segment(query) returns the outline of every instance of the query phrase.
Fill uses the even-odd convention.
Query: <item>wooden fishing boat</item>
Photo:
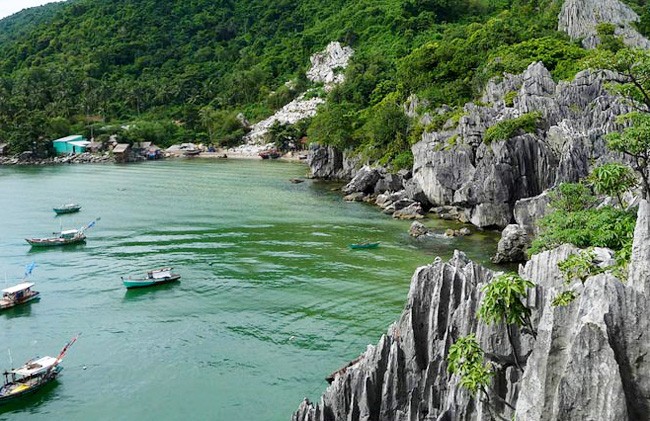
[[[77,244],[85,242],[86,238],[85,234],[80,230],[74,229],[61,231],[56,237],[42,238],[35,238],[25,239],[29,244],[35,247],[44,247],[59,246],[73,244]]]
[[[40,298],[38,291],[34,291],[31,289],[35,283],[23,282],[16,285],[2,290],[2,296],[0,299],[0,310],[11,308],[17,305],[26,303]]]
[[[275,159],[280,157],[281,153],[278,151],[274,149],[269,149],[271,150],[266,150],[259,153],[259,156],[263,159]]]
[[[59,207],[52,208],[57,215],[63,214],[66,214],[78,212],[81,208],[80,204],[70,203],[69,204],[65,204]]]
[[[85,231],[86,230],[94,226],[96,222],[102,218],[97,218],[85,226],[78,229],[63,230],[58,233],[56,237],[38,238],[33,238],[25,239],[32,247],[45,247],[60,246],[74,244],[79,244],[85,242],[86,238]]]
[[[66,344],[60,353],[57,358],[47,356],[30,360],[21,367],[3,372],[4,380],[3,384],[0,388],[0,405],[4,404],[15,399],[34,393],[50,382],[54,381],[63,369],[60,363],[68,349],[78,338],[76,336]]]
[[[352,249],[373,249],[379,247],[380,243],[378,242],[364,242],[362,243],[357,243],[351,244],[348,246]]]
[[[171,272],[173,268],[169,267],[170,268],[164,268],[148,271],[146,277],[142,278],[122,278],[123,283],[127,289],[149,287],[177,281],[182,277],[179,274],[175,274]]]
[[[202,151],[199,149],[188,149],[183,152],[184,156],[195,156],[199,155]]]

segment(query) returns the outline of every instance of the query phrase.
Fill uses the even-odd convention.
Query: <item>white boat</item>
[[[0,310],[9,308],[40,298],[38,291],[34,291],[30,288],[34,287],[34,283],[24,282],[2,290],[2,298],[0,298]]]
[[[169,267],[160,269],[152,270],[147,272],[147,276],[143,278],[122,278],[123,283],[127,289],[148,287],[171,282],[179,280],[181,276],[179,274],[175,274],[171,272],[173,268]]]

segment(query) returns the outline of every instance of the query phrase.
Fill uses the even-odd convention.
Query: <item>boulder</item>
[[[417,221],[414,221],[411,225],[409,229],[409,235],[410,235],[417,238],[423,236],[432,235],[433,231],[426,227],[421,223]]]
[[[420,219],[424,218],[424,212],[420,204],[415,202],[401,209],[396,209],[396,211],[392,214],[393,218],[400,219]]]
[[[496,255],[491,259],[493,263],[521,262],[525,261],[527,258],[526,250],[531,246],[532,238],[526,229],[526,228],[517,224],[509,224],[502,232],[501,238],[498,243]]]
[[[363,166],[356,174],[348,184],[342,189],[344,193],[348,194],[358,192],[369,194],[375,192],[375,187],[381,176],[379,169],[367,166]]]
[[[362,192],[355,192],[347,195],[343,198],[344,201],[353,202],[360,202],[365,201],[366,197],[366,194]]]

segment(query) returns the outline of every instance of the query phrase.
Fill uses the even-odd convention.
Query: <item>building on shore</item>
[[[91,142],[87,141],[82,135],[72,135],[57,139],[52,141],[54,149],[57,155],[64,155],[82,153],[86,152],[87,147]]]

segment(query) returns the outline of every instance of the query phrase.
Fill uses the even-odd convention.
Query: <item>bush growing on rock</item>
[[[527,113],[517,118],[501,121],[492,126],[487,129],[483,138],[483,142],[487,144],[497,141],[502,141],[507,140],[519,134],[527,133],[531,133],[536,130],[541,118],[541,113],[537,112],[530,112],[532,113]]]

